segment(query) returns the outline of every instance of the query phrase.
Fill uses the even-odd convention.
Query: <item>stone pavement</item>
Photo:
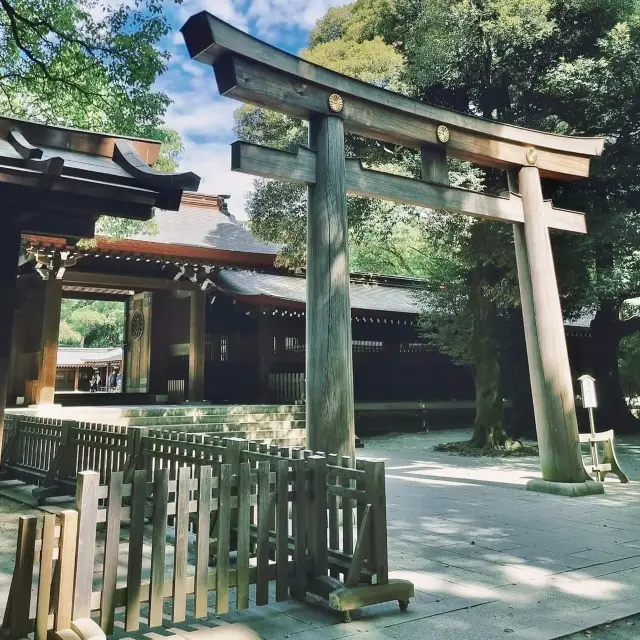
[[[357,637],[367,640],[391,639],[482,640],[505,638],[512,640],[548,640],[561,637],[616,619],[640,613],[640,475],[640,438],[622,439],[619,448],[622,466],[634,482],[624,487],[614,477],[606,483],[606,495],[574,498],[528,493],[523,488],[528,479],[539,476],[537,459],[474,459],[432,452],[433,445],[439,442],[469,438],[469,430],[383,436],[366,439],[361,456],[386,460],[390,575],[413,580],[417,594],[406,613],[400,612],[395,602],[362,609],[348,625],[326,608],[293,602],[277,603],[217,618],[212,610],[208,619],[174,627],[168,620],[160,631],[135,634],[133,638],[195,640],[247,638],[317,640]],[[0,543],[0,603],[4,608],[13,558],[3,533]],[[133,637],[120,631],[119,638]]]

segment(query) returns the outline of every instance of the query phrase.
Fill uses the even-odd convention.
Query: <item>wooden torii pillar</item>
[[[602,492],[601,484],[590,481],[582,465],[572,384],[550,240],[549,229],[586,234],[586,221],[581,213],[556,209],[542,197],[541,178],[568,180],[589,176],[590,157],[602,154],[604,139],[560,136],[492,122],[429,105],[347,77],[307,62],[247,35],[204,11],[191,17],[181,30],[192,58],[213,67],[220,94],[309,121],[309,146],[290,153],[241,142],[232,144],[232,169],[245,173],[304,184],[309,187],[307,283],[307,420],[308,446],[315,450],[354,455],[353,406],[346,202],[349,193],[513,224],[543,480],[529,482],[529,489],[572,495]],[[421,181],[365,169],[358,159],[344,158],[344,131],[420,150],[424,172]],[[504,198],[448,187],[446,156],[461,158],[481,165],[506,169],[510,175],[510,190]]]

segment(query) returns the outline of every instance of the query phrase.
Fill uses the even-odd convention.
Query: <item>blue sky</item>
[[[166,115],[166,124],[181,133],[185,147],[180,159],[180,170],[192,170],[202,177],[200,192],[230,194],[229,209],[237,218],[245,219],[244,209],[246,196],[251,187],[252,177],[230,171],[230,144],[234,139],[232,131],[234,110],[241,104],[232,99],[220,97],[217,92],[213,71],[204,65],[190,60],[179,29],[191,14],[204,10],[280,48],[296,53],[306,45],[308,33],[318,18],[324,15],[329,7],[344,4],[348,0],[184,0],[182,5],[172,6],[169,18],[174,30],[164,44],[173,54],[167,72],[158,80],[158,86],[170,96],[173,102]]]

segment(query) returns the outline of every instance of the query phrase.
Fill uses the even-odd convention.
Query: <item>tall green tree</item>
[[[587,211],[590,234],[587,238],[553,237],[565,313],[577,315],[594,311],[595,375],[599,379],[601,403],[618,428],[632,421],[623,399],[618,370],[618,346],[621,338],[640,329],[640,320],[620,316],[624,299],[638,295],[638,157],[638,7],[634,0],[428,0],[359,0],[322,18],[310,36],[308,58],[360,78],[371,72],[367,80],[442,106],[490,119],[566,134],[606,135],[608,141],[604,158],[594,163],[592,179],[571,185],[544,184],[545,193],[562,206]],[[478,408],[475,444],[493,444],[505,438],[498,424],[502,414],[499,356],[523,350],[504,343],[504,336],[514,336],[521,323],[514,308],[518,303],[511,234],[509,227],[448,220],[444,224],[455,231],[448,239],[449,271],[435,270],[428,277],[446,282],[441,301],[425,315],[425,330],[447,351],[472,363],[476,372]],[[416,175],[416,163],[405,150],[353,140],[353,149],[373,165],[385,163],[409,175]],[[273,221],[269,231],[295,246],[304,236],[304,199],[296,200],[296,233],[288,236],[288,221]],[[506,176],[486,170],[472,187],[496,192],[506,188]],[[385,46],[402,56],[402,63],[386,74],[376,67],[381,59],[396,60]],[[377,46],[386,53],[367,63],[367,48]],[[504,332],[499,324],[505,317],[512,329]],[[280,187],[270,185],[272,203]],[[380,210],[373,206],[368,213],[377,215]]]
[[[566,313],[596,313],[592,326],[595,377],[598,381],[602,414],[619,429],[637,428],[624,400],[618,369],[619,340],[640,330],[640,320],[622,317],[624,301],[639,294],[640,274],[637,249],[640,231],[638,212],[638,157],[640,21],[637,2],[630,0],[484,0],[440,0],[428,3],[412,0],[397,0],[386,3],[381,28],[387,41],[394,42],[405,58],[406,79],[417,93],[435,103],[488,118],[565,134],[606,135],[607,143],[603,158],[594,163],[591,179],[569,185],[545,184],[545,191],[561,206],[586,211],[590,233],[587,238],[554,238]]]
[[[350,229],[352,268],[422,277],[430,281],[429,293],[424,294],[426,310],[422,329],[434,343],[461,362],[471,364],[475,372],[478,406],[474,444],[481,446],[503,445],[507,439],[503,426],[496,324],[496,299],[488,289],[497,280],[496,269],[484,263],[469,277],[470,261],[460,249],[466,244],[493,246],[487,235],[489,228],[499,234],[497,227],[479,226],[483,234],[476,234],[473,221],[360,198],[349,198],[348,210]],[[392,90],[410,92],[399,51],[375,32],[383,3],[378,3],[374,10],[370,4],[356,3],[338,11],[332,11],[320,21],[310,36],[312,47],[303,54],[314,62]],[[306,224],[306,192],[298,186],[258,180],[248,204],[252,228],[259,236],[286,244],[281,260],[295,266],[304,263]],[[240,137],[254,142],[285,148],[293,144],[304,144],[307,129],[300,121],[245,106],[236,113],[236,130]],[[418,154],[410,150],[352,136],[347,136],[347,151],[362,158],[369,166],[418,178],[421,171]],[[483,189],[486,176],[466,163],[450,162],[452,184],[474,189]],[[473,297],[467,295],[469,287],[473,287]]]
[[[164,3],[159,0],[143,0],[104,2],[97,0],[0,0],[0,111],[8,115],[59,125],[158,138],[163,115],[170,101],[167,95],[153,88],[156,77],[166,69],[169,53],[158,46],[162,37],[169,33],[170,27],[164,12]]]

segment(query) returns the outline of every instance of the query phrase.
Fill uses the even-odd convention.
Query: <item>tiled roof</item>
[[[306,279],[302,277],[287,276],[239,270],[222,269],[216,274],[214,281],[218,288],[228,295],[249,298],[253,297],[272,298],[275,305],[279,301],[306,305]],[[351,282],[350,289],[351,308],[355,310],[410,314],[418,314],[424,307],[424,299],[418,299],[416,286],[410,286],[411,280],[407,279],[408,286],[397,286],[376,282],[365,283],[359,282]],[[588,330],[593,316],[584,315],[577,319],[565,321],[565,328]]]
[[[57,364],[58,367],[75,367],[93,365],[98,363],[103,364],[122,361],[122,348],[102,348],[80,347],[58,347]]]
[[[280,246],[260,241],[247,229],[236,221],[234,217],[220,210],[220,200],[215,196],[206,196],[184,193],[181,207],[178,212],[174,212],[157,209],[154,219],[159,231],[153,235],[137,235],[130,238],[139,242],[146,241],[152,243],[202,248],[214,250],[277,256]]]
[[[287,276],[223,269],[216,274],[215,283],[220,289],[232,296],[241,296],[252,297],[263,296],[289,302],[306,304],[306,279],[301,277]],[[351,309],[397,313],[414,314],[419,313],[420,307],[412,288],[387,286],[375,283],[352,282],[350,287]]]

